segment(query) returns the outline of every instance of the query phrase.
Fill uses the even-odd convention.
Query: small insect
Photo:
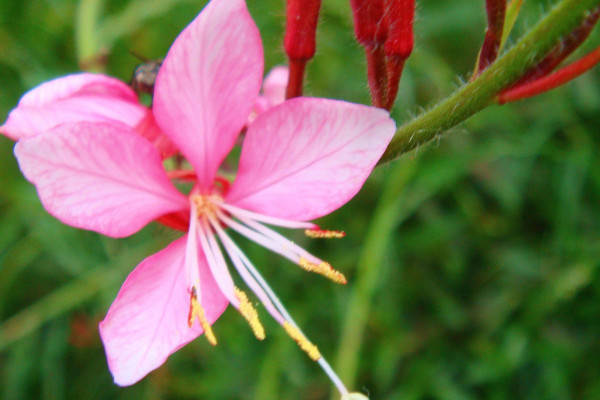
[[[163,61],[163,59],[156,59],[154,60],[147,60],[142,64],[138,65],[135,69],[132,76],[130,86],[138,93],[144,93],[152,95],[154,91],[154,87],[157,76]]]

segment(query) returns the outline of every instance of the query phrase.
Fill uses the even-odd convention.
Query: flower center
[[[192,193],[191,198],[192,203],[195,208],[196,214],[198,218],[205,217],[209,219],[216,217],[217,213],[219,209],[219,204],[223,202],[223,198],[218,195],[213,194],[209,195],[193,194]]]

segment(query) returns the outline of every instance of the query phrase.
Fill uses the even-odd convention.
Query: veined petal
[[[262,45],[258,30],[251,18],[243,0],[212,0],[193,22],[181,33],[172,46],[161,67],[155,87],[153,109],[157,121],[164,131],[192,164],[196,172],[201,189],[205,191],[211,187],[218,166],[233,146],[238,134],[245,124],[259,92],[263,67]]]
[[[98,74],[82,73],[51,80],[31,90],[22,97],[17,107],[11,111],[5,124],[0,127],[0,132],[14,140],[35,135],[61,124],[72,122],[92,121],[101,122],[110,122],[117,121],[133,128],[148,112],[148,108],[140,104],[135,93],[124,83],[116,79]]]
[[[270,216],[301,221],[306,221],[328,214],[350,200],[360,189],[395,132],[395,123],[384,110],[335,100],[310,98],[297,98],[285,102],[258,117],[248,128],[242,150],[238,175],[227,196],[226,203]]]
[[[183,236],[163,250],[145,259],[127,278],[104,319],[100,324],[100,334],[105,347],[109,366],[116,383],[122,386],[134,384],[151,371],[163,364],[169,355],[203,333],[201,325],[196,322],[189,328],[188,321],[190,306],[190,290],[191,284],[186,277],[184,266],[185,251],[187,236]],[[209,324],[213,324],[227,307],[228,302],[218,289],[200,252],[199,267],[202,290],[199,300]]]
[[[121,237],[133,234],[149,222],[162,215],[188,208],[187,199],[170,182],[162,166],[158,152],[150,143],[122,126],[94,123],[78,123],[58,126],[47,134],[21,139],[15,147],[15,153],[24,176],[35,185],[42,203],[48,212],[67,224],[80,228],[92,230],[113,237]]]
[[[137,96],[133,90],[125,83],[115,78],[99,74],[87,73],[78,73],[55,79],[44,83],[23,95],[18,105],[35,106],[41,106],[78,95],[93,95],[103,97],[117,98],[133,102],[137,101]]]

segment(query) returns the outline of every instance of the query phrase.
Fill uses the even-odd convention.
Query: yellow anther
[[[289,323],[290,322],[285,321],[283,325],[286,332],[299,346],[303,351],[307,353],[310,358],[314,361],[317,361],[322,357],[317,347],[312,343],[301,333],[299,329]]]
[[[334,238],[342,238],[345,236],[345,232],[341,231],[330,230],[312,229],[307,229],[304,234],[308,237],[313,238],[323,238],[327,239]]]
[[[196,318],[197,318],[201,325],[204,331],[205,336],[209,343],[213,345],[213,346],[217,345],[217,340],[213,332],[211,327],[206,318],[204,310],[200,304],[197,297],[196,288],[192,287],[190,298],[190,307],[188,317],[188,327],[192,327]]]
[[[260,322],[257,311],[252,305],[247,297],[246,293],[235,287],[235,295],[240,302],[239,310],[242,315],[248,322],[254,334],[257,339],[262,340],[265,338],[265,332],[264,328]]]
[[[332,268],[330,264],[322,261],[320,264],[313,263],[302,257],[301,257],[299,261],[298,265],[307,271],[317,273],[339,284],[346,284],[347,281],[344,275],[338,271]]]

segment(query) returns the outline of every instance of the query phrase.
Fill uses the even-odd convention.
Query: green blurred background
[[[444,399],[600,399],[600,123],[600,72],[598,68],[568,85],[535,99],[485,110],[439,141],[376,170],[356,199],[318,223],[328,228],[346,230],[347,237],[338,241],[313,241],[295,233],[292,238],[345,272],[350,284],[341,288],[318,276],[312,276],[258,246],[240,242],[306,332],[354,390],[369,394],[373,400]],[[305,356],[263,309],[259,309],[267,331],[267,340],[258,343],[242,318],[230,308],[214,326],[220,344],[214,349],[201,337],[171,357],[165,365],[131,388],[114,386],[96,330],[127,273],[146,256],[168,244],[177,234],[155,224],[122,241],[64,226],[44,212],[32,186],[22,177],[12,154],[13,142],[0,136],[0,399],[327,399],[331,386],[322,371]],[[78,71],[76,32],[90,31],[107,51],[106,73],[127,81],[138,62],[131,52],[150,58],[163,56],[178,33],[199,11],[206,1],[105,0],[97,27],[76,12],[95,0],[1,0],[0,5],[0,118],[2,122],[24,92],[45,80]],[[419,0],[415,51],[407,66],[393,116],[400,124],[453,91],[472,70],[485,27],[484,1],[462,0],[445,1]],[[317,55],[308,68],[307,93],[314,95],[368,103],[363,52],[353,39],[348,0],[323,0]],[[247,0],[264,40],[267,69],[285,61],[282,45],[284,0]],[[512,37],[513,42],[549,8],[553,2],[527,0]],[[600,42],[596,31],[585,48]]]

